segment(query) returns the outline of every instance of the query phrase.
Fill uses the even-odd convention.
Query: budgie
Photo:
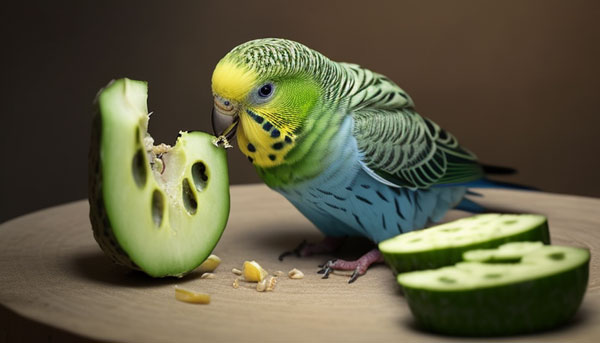
[[[485,181],[485,171],[473,153],[460,146],[455,137],[432,121],[419,115],[410,96],[389,78],[355,64],[336,62],[297,42],[281,39],[258,39],[237,46],[218,62],[211,77],[214,102],[212,118],[215,133],[230,140],[237,134],[237,144],[267,185],[284,196],[326,236],[322,243],[300,245],[295,252],[301,255],[333,251],[345,236],[363,236],[375,243],[409,231],[423,228],[442,219],[448,210],[460,204],[466,206],[474,204],[465,198],[469,187]],[[383,261],[381,253],[375,248],[355,261],[329,260],[320,271],[326,278],[333,269],[354,270],[349,282],[366,273],[371,264]]]

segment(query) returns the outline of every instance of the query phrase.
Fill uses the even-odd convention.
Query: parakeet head
[[[323,56],[299,43],[282,39],[260,39],[245,43],[233,49],[217,64],[212,77],[212,89],[214,97],[213,128],[216,134],[232,138],[237,130],[237,140],[240,150],[256,165],[262,167],[273,167],[285,162],[284,157],[297,144],[296,140],[306,124],[307,117],[324,93],[322,80],[318,78],[322,73],[322,69],[328,67],[329,61]]]

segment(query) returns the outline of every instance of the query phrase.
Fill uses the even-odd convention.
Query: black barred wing
[[[363,68],[356,64],[340,63],[340,65],[345,71],[345,77],[342,78],[340,89],[342,97],[348,99],[348,106],[351,112],[355,112],[364,109],[370,109],[391,110],[414,106],[412,99],[396,84],[383,75],[371,71]]]
[[[414,104],[411,98],[397,85],[386,77],[354,64],[340,63],[346,75],[340,84],[342,97],[347,99],[348,111],[352,114],[354,121],[353,134],[357,141],[359,150],[362,154],[363,167],[370,175],[382,182],[390,185],[413,188],[426,188],[434,185],[467,182],[483,177],[483,171],[473,154],[460,146],[455,138],[432,121],[422,117],[414,111]]]
[[[362,154],[363,167],[374,177],[385,183],[390,183],[397,186],[413,188],[427,188],[433,185],[468,182],[481,178],[483,174],[483,170],[472,153],[461,147],[453,136],[428,119],[420,117],[410,106],[395,110],[388,110],[364,108],[353,113],[354,123],[353,133],[357,141],[359,150]]]

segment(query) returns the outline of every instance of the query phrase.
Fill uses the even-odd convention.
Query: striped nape
[[[340,96],[349,98],[349,107],[354,111],[364,109],[391,110],[395,110],[406,107],[413,107],[414,103],[407,93],[386,77],[363,68],[355,64],[339,63],[343,70],[339,86],[341,90]]]
[[[235,59],[260,73],[267,73],[270,75],[274,73],[279,75],[292,73],[308,65],[317,65],[322,64],[325,58],[317,52],[299,43],[284,39],[269,38],[253,40],[242,44],[233,49],[227,56]]]
[[[274,38],[253,40],[245,43],[235,48],[224,58],[232,62],[255,71],[258,75],[268,75],[272,77],[299,74],[306,74],[314,76],[316,81],[323,84],[335,84],[340,78],[340,67],[318,52],[309,48],[302,44],[289,40]]]

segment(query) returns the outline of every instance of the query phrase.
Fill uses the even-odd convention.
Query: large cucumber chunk
[[[415,270],[431,269],[454,264],[462,260],[462,256],[464,252],[475,249],[494,248],[506,242],[519,241],[541,241],[547,244],[551,243],[546,216],[527,214],[483,214],[457,220],[422,230],[405,233],[379,243],[379,248],[387,264],[397,273]]]
[[[402,288],[412,313],[420,325],[427,329],[444,334],[479,336],[506,335],[526,333],[551,328],[566,322],[575,314],[582,301],[588,281],[590,255],[588,250],[572,247],[524,244],[502,247],[496,251],[478,252],[470,256],[476,260],[483,258],[496,263],[475,262],[469,261],[435,270],[416,271],[400,274],[397,279]],[[498,263],[503,259],[511,260],[518,257],[518,251],[523,252],[518,263]]]
[[[141,270],[154,277],[181,276],[193,270],[207,258],[219,240],[224,229],[229,215],[229,187],[226,151],[212,144],[213,136],[199,132],[181,132],[174,147],[163,144],[155,146],[152,138],[147,132],[149,116],[147,108],[147,83],[125,79],[120,79],[112,82],[100,91],[96,100],[97,111],[93,120],[90,154],[89,185],[90,217],[95,238],[104,252],[116,262],[132,268]]]

